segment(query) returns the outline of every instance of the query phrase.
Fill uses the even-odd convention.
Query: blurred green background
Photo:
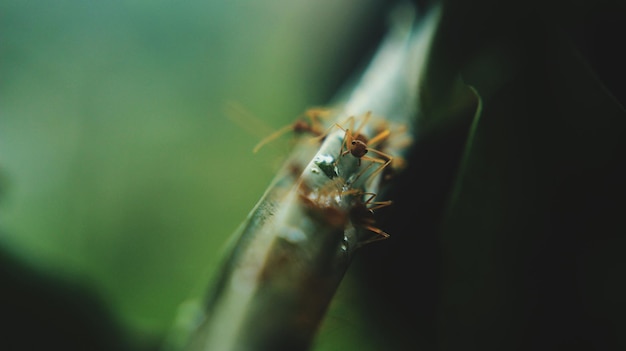
[[[386,13],[392,1],[250,1],[223,2],[119,1],[102,2],[73,0],[53,2],[2,1],[0,10],[0,263],[5,339],[20,345],[65,345],[67,349],[157,349],[173,323],[180,303],[203,295],[229,237],[259,199],[288,150],[288,138],[282,138],[253,155],[252,147],[268,132],[286,124],[308,107],[327,104],[341,85],[365,62],[384,32]],[[623,39],[626,7],[621,1],[531,1],[506,4],[493,0],[448,1],[437,37],[423,98],[427,112],[407,169],[392,193],[395,208],[379,223],[393,238],[360,251],[340,288],[317,338],[315,350],[618,350],[626,347],[625,258],[626,139],[624,54],[616,50]],[[483,113],[470,134],[471,115],[439,123],[435,117],[458,113],[452,87],[458,73],[483,96]],[[84,340],[71,340],[78,328],[86,335]]]
[[[267,133],[289,122],[308,107],[327,103],[336,89],[376,44],[385,21],[382,1],[235,1],[68,1],[3,1],[0,5],[0,168],[2,183],[0,245],[4,251],[45,274],[81,284],[100,296],[114,318],[119,320],[137,345],[148,345],[161,338],[173,321],[179,302],[202,295],[227,239],[259,199],[289,148],[285,137],[253,155],[252,148]]]

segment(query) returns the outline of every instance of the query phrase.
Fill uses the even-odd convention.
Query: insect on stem
[[[300,116],[292,123],[281,128],[264,138],[253,148],[253,152],[256,153],[266,144],[276,139],[282,135],[291,131],[297,134],[309,133],[317,137],[323,134],[324,127],[322,121],[322,120],[330,115],[331,111],[330,109],[316,108],[309,108],[304,114]]]

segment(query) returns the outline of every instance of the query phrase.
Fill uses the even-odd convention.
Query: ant
[[[338,124],[334,124],[345,132],[338,156],[342,157],[349,154],[356,158],[360,167],[362,160],[372,162],[356,176],[355,180],[359,178],[365,171],[375,163],[381,164],[376,171],[371,174],[369,178],[372,178],[390,164],[393,160],[392,156],[370,147],[376,144],[384,141],[389,137],[390,133],[389,129],[385,129],[381,131],[371,139],[369,141],[366,136],[361,133],[361,129],[364,127],[371,116],[371,111],[368,111],[364,117],[362,122],[358,129],[353,132],[354,124],[354,117],[350,116],[350,128],[345,129]],[[373,152],[385,159],[366,156],[367,152]]]
[[[374,211],[381,208],[389,206],[393,203],[390,199],[389,201],[376,202],[372,200],[376,197],[376,193],[366,192],[361,192],[361,196],[370,196],[364,201],[360,198],[354,203],[349,212],[350,218],[354,226],[358,228],[363,228],[378,235],[361,243],[360,246],[376,241],[387,239],[391,236],[379,228],[375,227]]]
[[[341,196],[344,194],[341,189],[343,182],[342,178],[336,178],[314,190],[300,180],[298,186],[298,193],[301,200],[308,210],[310,214],[322,221],[332,228],[343,230],[348,221],[348,211],[342,208],[341,203]],[[353,191],[351,189],[349,193]]]
[[[393,201],[373,201],[377,194],[370,192],[365,192],[359,189],[352,189],[345,191],[335,188],[340,185],[341,179],[333,182],[326,184],[318,191],[313,191],[304,184],[299,184],[299,195],[310,214],[318,218],[323,221],[332,228],[345,228],[349,220],[355,228],[369,231],[377,235],[360,243],[359,246],[389,238],[391,236],[379,228],[375,226],[376,222],[374,216],[374,211],[391,205]],[[342,196],[356,194],[347,210],[341,208],[336,197]]]
[[[322,119],[328,116],[332,112],[328,109],[320,108],[312,108],[307,110],[304,114],[297,119],[293,123],[283,127],[263,139],[254,147],[253,152],[255,153],[259,151],[262,146],[288,132],[292,131],[297,134],[309,133],[315,136],[320,136],[324,133],[323,128]]]

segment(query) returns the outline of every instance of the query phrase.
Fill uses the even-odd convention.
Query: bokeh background
[[[287,137],[253,154],[252,147],[269,132],[290,122],[308,107],[326,104],[353,69],[364,63],[383,32],[387,4],[379,1],[231,1],[90,1],[74,0],[57,2],[3,1],[0,5],[0,170],[2,178],[0,247],[16,266],[26,265],[34,271],[80,287],[97,296],[111,316],[129,336],[133,345],[141,347],[156,345],[173,322],[180,302],[203,294],[226,241],[261,196],[289,149]],[[7,272],[36,286],[39,279]],[[37,311],[23,312],[29,320],[41,318]],[[63,320],[63,311],[47,318]],[[45,300],[45,291],[30,298]],[[30,327],[34,337],[41,332]]]
[[[222,257],[223,246],[265,190],[289,148],[288,138],[280,139],[253,155],[252,148],[264,135],[288,123],[306,108],[328,103],[343,83],[365,63],[383,35],[391,2],[381,1],[120,1],[5,1],[0,2],[0,251],[2,340],[9,350],[62,345],[65,349],[158,350],[167,339],[182,304],[202,296]],[[429,98],[435,112],[452,101],[447,91],[458,72],[484,96],[484,113],[469,144],[471,118],[420,135],[409,168],[396,195],[397,210],[380,223],[395,238],[363,250],[341,286],[316,341],[315,350],[513,349],[554,350],[619,349],[625,346],[624,268],[624,150],[624,55],[615,49],[623,40],[626,9],[619,1],[511,2],[512,6],[482,0],[473,2],[448,1],[431,68]]]

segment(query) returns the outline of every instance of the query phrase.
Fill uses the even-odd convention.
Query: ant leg
[[[273,140],[288,132],[293,129],[293,125],[291,124],[281,128],[263,139],[253,148],[253,152],[256,153],[260,150],[261,147]]]
[[[378,228],[371,226],[368,226],[370,225],[362,227],[364,228],[378,235],[378,236],[374,237],[363,242],[358,245],[361,246],[377,241],[388,239],[390,236],[389,234],[385,232]]]
[[[329,134],[331,130],[335,127],[339,128],[345,132],[347,130],[338,123],[335,123],[332,125],[323,132],[319,132],[319,135],[315,136],[316,137],[311,138],[311,141],[317,142],[323,139]],[[353,122],[354,117],[350,116],[346,121],[351,121]],[[352,127],[353,123],[351,123]]]
[[[339,152],[338,157],[336,162],[338,162],[340,158],[344,156],[350,152],[349,146],[351,143],[353,139],[352,135],[351,130],[350,128],[346,129],[337,124],[336,125],[337,127],[345,131],[344,136],[344,137],[341,143]],[[344,150],[344,145],[346,148],[345,152]]]
[[[368,147],[368,151],[370,151],[375,153],[383,157],[389,161],[386,161],[390,164],[393,159],[393,156],[390,155],[382,152],[375,149],[371,148]]]
[[[375,206],[373,206],[369,208],[369,210],[374,211],[379,209],[382,208],[390,206],[392,203],[391,199],[387,201],[376,202],[370,203]]]
[[[381,159],[374,158],[366,156],[362,156],[360,160],[371,161],[368,165],[359,172],[352,182],[353,183],[357,181],[370,167],[376,163],[380,164],[379,165],[375,171],[369,176],[367,182],[366,180],[366,185],[372,179],[380,172],[386,167],[390,164],[391,160],[386,161]]]
[[[372,111],[368,111],[363,118],[363,119],[359,127],[354,133],[354,137],[357,138],[360,133],[363,127],[366,125],[370,118],[372,113],[370,112]]]
[[[362,194],[363,196],[367,195],[369,196],[366,201],[362,202],[365,204],[363,205],[368,205],[377,195],[376,193],[370,192],[363,192]]]
[[[319,118],[324,118],[328,116],[331,112],[331,110],[326,108],[318,107],[308,108],[303,114],[312,120],[319,120]]]
[[[353,139],[351,131],[354,125],[354,118],[355,117],[351,116],[345,121],[350,123],[350,125],[347,129],[343,127],[338,123],[335,123],[330,127],[321,135],[312,139],[315,140],[321,139],[327,136],[330,132],[332,128],[336,127],[344,131],[344,137],[341,143],[340,148],[337,159],[335,162],[337,164],[339,158],[349,153],[349,146],[348,142],[351,143]],[[348,149],[344,152],[344,146]]]
[[[337,125],[339,128],[345,131],[344,138],[342,142],[339,155],[342,157],[348,153],[349,153],[350,144],[352,143],[353,137],[353,136],[357,136],[350,131],[355,129],[354,128],[355,120],[354,116],[350,116],[346,121],[349,125],[347,129],[345,129],[339,125]],[[344,144],[346,146],[346,150],[344,153],[343,150]]]
[[[266,144],[274,140],[284,134],[290,131],[299,132],[308,132],[312,134],[321,134],[321,118],[325,118],[330,114],[330,110],[326,110],[321,108],[310,108],[298,117],[294,123],[281,128],[264,138],[253,148],[253,152],[256,153]],[[304,119],[308,117],[309,123],[307,123]]]
[[[377,167],[379,168],[383,168],[386,166],[385,161],[378,159],[373,158],[366,156],[361,157],[358,160],[360,164],[361,160],[372,161],[358,173],[351,182],[351,183],[355,183],[360,177],[370,169],[370,168],[375,163],[381,164]],[[372,174],[377,174],[378,170],[377,168],[377,171]]]
[[[373,152],[387,159],[386,163],[385,161],[378,159],[371,159],[374,160],[379,160],[373,162],[377,162],[381,163],[385,162],[384,165],[381,166],[369,177],[372,178],[380,172],[386,167],[393,161],[393,157],[390,155],[377,150],[372,148],[368,148],[368,152],[369,151]]]
[[[374,211],[381,208],[389,206],[393,203],[392,202],[391,200],[386,201],[374,202],[371,201],[378,195],[376,193],[370,192],[362,192],[362,195],[368,195],[369,197],[362,203],[365,205],[374,205],[373,207],[369,207],[368,210],[373,211]]]
[[[355,189],[354,188],[344,191],[341,192],[341,195],[355,195],[362,192],[360,189]]]
[[[368,205],[372,204],[373,205],[378,205],[367,209],[369,209],[373,211],[377,209],[391,205],[392,201],[391,200],[378,202],[372,202],[372,201],[377,195],[376,193],[370,192],[362,192],[361,195],[367,195],[369,196],[366,201],[363,202],[364,205]]]
[[[307,110],[302,114],[310,120],[312,133],[317,134],[322,134],[322,126],[323,128],[322,119],[326,118],[331,114],[332,110],[324,108],[311,108]]]
[[[368,145],[368,146],[372,146],[382,141],[387,138],[390,134],[390,130],[386,129],[378,134],[376,136],[369,140]]]
[[[375,163],[373,162],[371,162],[365,167],[355,176],[353,180],[350,181],[350,184],[354,184],[370,167]],[[361,160],[362,159],[358,159],[359,163]]]

